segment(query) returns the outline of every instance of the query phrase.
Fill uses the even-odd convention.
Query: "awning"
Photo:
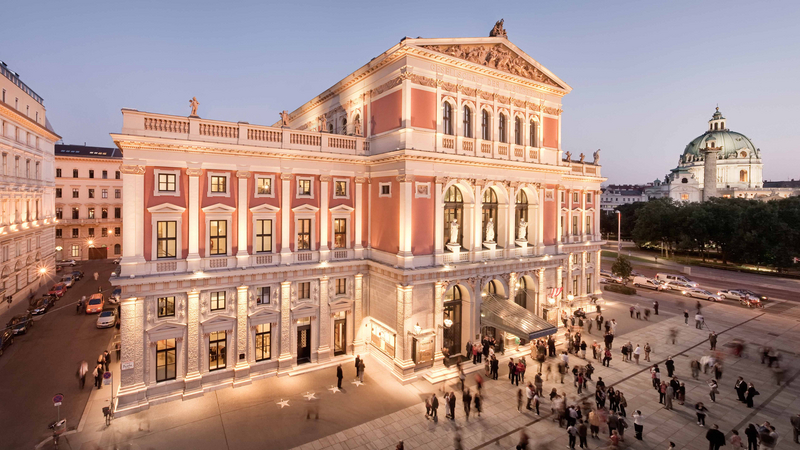
[[[481,325],[494,327],[523,339],[532,340],[551,335],[556,333],[557,328],[545,320],[512,301],[488,293],[482,300],[481,311]]]

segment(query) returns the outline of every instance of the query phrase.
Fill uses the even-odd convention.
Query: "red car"
[[[103,309],[105,301],[103,294],[97,293],[91,296],[88,301],[85,310],[86,314],[101,313]]]
[[[65,283],[57,283],[49,290],[48,294],[54,296],[58,298],[62,297],[66,292],[67,291],[67,287]]]

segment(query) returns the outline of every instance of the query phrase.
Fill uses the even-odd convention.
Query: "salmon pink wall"
[[[558,119],[547,117],[543,117],[543,146],[551,148],[558,148]]]
[[[411,88],[411,126],[421,128],[436,130],[437,109],[436,96],[435,92]]]
[[[435,210],[433,197],[434,181],[434,177],[415,177],[414,188],[416,192],[417,183],[421,183],[430,182],[430,190],[431,198],[414,198],[412,204],[412,218],[414,226],[412,237],[412,254],[417,255],[423,255],[432,254],[434,249],[434,232],[435,228],[434,219]]]
[[[294,175],[291,181],[291,202],[292,208],[303,205],[310,205],[318,208],[320,204],[320,184],[319,177],[315,175],[306,175],[301,174]],[[297,181],[298,177],[313,177],[312,186],[313,198],[297,198],[297,189],[298,191]],[[290,239],[289,246],[292,251],[296,251],[295,244],[295,214],[292,212],[286,212],[291,214],[290,219],[290,229],[289,233]],[[320,246],[320,228],[319,211],[315,215],[315,224],[313,233],[314,237],[314,249],[318,250]]]
[[[545,201],[544,212],[544,216],[543,220],[544,224],[543,243],[546,245],[552,245],[556,243],[557,226],[557,222],[559,219],[559,203],[556,198],[556,201]],[[554,190],[558,187],[554,185],[549,185],[545,188]]]
[[[372,134],[374,135],[401,127],[402,115],[402,90],[398,90],[379,99],[372,101],[372,106],[371,111],[372,115],[370,118]]]
[[[372,191],[370,196],[371,200],[370,208],[374,211],[371,215],[371,247],[380,250],[391,253],[397,253],[399,249],[399,184],[395,177],[380,177],[372,179]],[[391,182],[391,197],[385,197],[379,198],[380,186],[380,182]]]
[[[201,256],[208,256],[205,252],[209,243],[206,240],[205,233],[206,229],[205,214],[201,209],[212,205],[221,204],[236,208],[236,203],[238,196],[238,180],[235,171],[225,171],[213,170],[212,173],[217,174],[229,174],[228,183],[228,196],[212,197],[208,197],[209,181],[208,171],[204,170],[200,178],[200,194],[201,198],[200,219],[199,228]],[[227,233],[227,238],[231,244],[231,253],[227,256],[232,256],[236,254],[238,250],[238,214],[234,211],[230,216]]]
[[[248,179],[248,192],[249,204],[247,214],[248,221],[247,228],[248,235],[247,240],[248,244],[247,249],[249,254],[254,254],[253,245],[253,230],[254,224],[253,213],[249,211],[251,208],[263,205],[268,205],[280,208],[281,190],[282,184],[280,178],[280,173],[254,173],[252,177]],[[266,197],[255,197],[256,185],[256,176],[267,175],[273,176],[273,190],[274,196],[270,198]],[[279,210],[273,223],[273,253],[279,253],[281,250],[281,228],[282,230],[281,217],[282,211]]]
[[[181,169],[179,179],[178,179],[181,196],[177,197],[170,196],[158,197],[153,195],[155,187],[155,183],[154,170],[161,167],[146,167],[144,177],[144,202],[145,206],[144,217],[144,258],[149,261],[157,259],[152,253],[152,241],[155,231],[151,226],[152,220],[152,214],[146,209],[152,207],[167,203],[186,208],[187,204],[188,186],[188,177],[185,169]],[[181,235],[180,252],[177,256],[177,259],[184,259],[188,254],[188,243],[189,239],[188,232],[189,227],[188,218],[188,207],[182,214],[181,226],[182,230]],[[167,170],[176,170],[173,168],[163,168]]]

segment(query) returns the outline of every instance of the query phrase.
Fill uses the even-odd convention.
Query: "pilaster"
[[[413,190],[413,184],[414,178],[410,175],[403,174],[396,177],[400,185],[400,212],[399,243],[399,251],[397,255],[398,266],[406,268],[413,268],[413,255],[411,250],[412,244],[412,231],[413,227],[412,214]]]
[[[363,274],[359,273],[354,276],[354,331],[355,329],[353,344],[355,353],[360,353],[365,351],[365,346],[364,333],[362,325],[363,315],[362,307],[363,299]]]
[[[537,280],[538,284],[537,293],[537,309],[536,314],[541,316],[542,309],[545,305],[546,300],[545,285],[545,268],[539,268],[537,271]]]
[[[602,294],[602,290],[600,288],[599,279],[600,281],[601,261],[602,250],[597,250],[595,255],[594,272],[593,283],[594,281],[594,293],[598,294]]]
[[[189,210],[188,243],[187,267],[189,271],[201,270],[201,258],[199,254],[199,231],[200,227],[199,218],[200,201],[199,182],[199,178],[203,171],[198,168],[190,168],[186,171],[189,178],[188,209]]]
[[[363,247],[362,243],[363,239],[363,217],[364,211],[363,188],[363,184],[365,181],[365,177],[355,177],[355,223],[353,224],[355,232],[355,241],[354,250],[356,259],[363,259]]]
[[[237,286],[237,302],[236,306],[237,316],[237,322],[236,326],[237,334],[236,353],[237,355],[234,370],[234,387],[249,384],[252,382],[250,378],[250,366],[247,359],[248,323],[248,286]]]
[[[586,285],[586,272],[587,258],[588,252],[584,251],[580,253],[581,257],[581,272],[579,284],[579,295],[585,295],[589,293],[590,287]]]
[[[328,244],[329,240],[329,189],[331,178],[329,175],[320,176],[320,207],[319,212],[320,246],[319,248],[320,262],[329,260],[330,253]]]
[[[203,395],[200,369],[200,344],[199,340],[200,334],[199,325],[200,317],[199,298],[200,294],[199,291],[193,290],[187,293],[187,336],[186,343],[187,365],[183,398],[186,399]]]
[[[121,335],[121,362],[134,366],[121,371],[120,384],[117,395],[118,399],[117,410],[139,410],[148,407],[149,403],[146,394],[145,364],[144,321],[144,305],[143,298],[131,298],[125,299],[120,303],[121,317],[120,331]]]
[[[443,187],[446,181],[441,177],[436,177],[434,187],[434,249],[435,265],[444,265],[444,238]],[[459,226],[464,227],[463,223]]]
[[[291,333],[292,329],[291,324],[291,281],[281,281],[280,316],[280,338],[281,342],[280,349],[280,354],[278,360],[279,365],[278,374],[289,372],[292,367],[294,359],[291,349]]]
[[[408,342],[410,334],[406,331],[414,329],[408,325],[410,319],[412,308],[412,304],[413,286],[407,286],[397,285],[396,306],[397,315],[396,324],[396,329],[397,333],[396,338],[395,347],[394,370],[396,375],[402,380],[407,380],[413,377],[413,371],[415,366],[411,357],[411,347]]]
[[[123,236],[123,256],[121,262],[121,277],[136,273],[135,264],[145,262],[143,255],[143,231],[144,203],[143,199],[144,193],[143,183],[145,167],[140,165],[128,165],[124,164],[119,167],[123,178],[123,195],[126,201],[130,201],[130,207],[123,208],[123,222],[126,228],[126,232]],[[9,201],[11,224],[18,220],[18,213],[15,201]],[[141,209],[136,209],[138,204]]]
[[[538,202],[539,206],[537,210],[537,218],[536,251],[537,255],[541,255],[544,250],[543,238],[544,226],[544,211],[545,199],[544,195],[545,187],[543,185],[537,189],[538,193]],[[556,211],[556,220],[560,223],[560,204]],[[559,235],[558,239],[560,242],[560,230],[556,230]]]
[[[319,306],[320,310],[319,317],[319,334],[318,361],[323,362],[328,361],[331,357],[331,320],[329,292],[329,277],[326,275],[321,277],[319,281],[320,285]]]
[[[288,265],[292,263],[291,239],[290,234],[291,208],[291,184],[293,177],[291,173],[281,173],[280,180],[281,178],[281,252],[281,264]]]
[[[248,181],[252,172],[240,170],[235,173],[238,179],[237,223],[238,228],[237,239],[237,267],[246,268],[249,262],[248,244],[248,222],[247,218],[249,193],[248,190]]]
[[[435,336],[434,347],[434,368],[444,361],[444,356],[442,352],[443,342],[443,332],[444,328],[443,323],[443,299],[447,285],[447,283],[442,281],[435,282],[434,315],[433,320]]]

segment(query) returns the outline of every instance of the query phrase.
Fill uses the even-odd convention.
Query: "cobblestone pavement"
[[[708,429],[697,426],[693,405],[702,400],[710,411],[706,422],[709,427],[716,423],[729,439],[731,429],[738,429],[743,438],[746,424],[768,421],[775,426],[780,436],[777,449],[794,448],[789,416],[800,411],[800,387],[797,383],[777,385],[770,369],[761,364],[757,354],[758,346],[769,344],[783,353],[787,379],[791,381],[800,373],[796,352],[800,329],[800,307],[790,308],[779,316],[722,305],[709,305],[703,308],[707,326],[719,334],[717,349],[727,353],[726,345],[734,339],[741,339],[749,345],[745,358],[737,358],[729,354],[724,356],[724,371],[716,404],[709,401],[707,381],[712,375],[702,375],[697,381],[691,378],[689,362],[710,353],[707,329],[697,330],[692,320],[687,326],[681,316],[674,316],[615,339],[614,358],[609,369],[597,363],[594,378],[602,377],[606,384],[622,391],[628,400],[628,416],[637,408],[645,415],[644,441],[635,441],[632,420],[621,448],[644,449],[666,449],[671,440],[678,448],[703,449],[709,447],[705,435]],[[510,386],[506,377],[501,376],[499,380],[487,382],[484,391],[484,410],[481,416],[466,420],[459,394],[456,409],[456,421],[444,419],[443,401],[439,409],[440,420],[436,423],[425,418],[424,403],[415,405],[298,447],[302,450],[334,449],[339,450],[394,449],[398,441],[403,440],[406,449],[432,449],[453,448],[455,436],[460,436],[464,449],[514,449],[523,428],[531,439],[530,448],[568,448],[568,439],[565,430],[552,420],[549,401],[544,399],[540,418],[531,412],[516,412],[516,387]],[[617,347],[630,340],[635,345],[650,342],[654,349],[651,359],[663,369],[663,363],[670,354],[675,362],[677,375],[687,386],[686,403],[682,406],[675,402],[673,411],[666,410],[658,402],[658,395],[652,388],[648,365],[623,362]],[[760,393],[755,399],[755,408],[749,409],[739,402],[733,387],[737,375],[754,384]],[[588,391],[579,397],[568,379],[566,384],[544,381],[544,393],[554,387],[567,394],[571,404],[585,398],[593,400],[594,384],[590,382]],[[599,439],[588,438],[591,449],[608,446],[608,434]],[[676,345],[666,343],[672,328],[679,330]],[[571,364],[581,364],[581,359],[571,356]],[[457,391],[455,386],[448,382],[447,390]],[[435,391],[435,387],[428,387],[429,394]]]

